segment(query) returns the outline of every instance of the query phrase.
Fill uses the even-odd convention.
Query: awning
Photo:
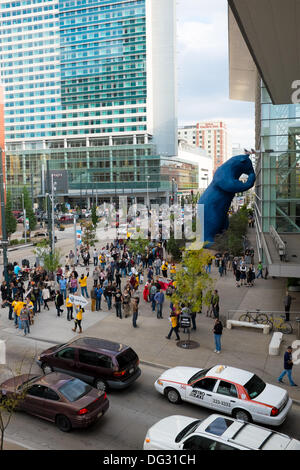
[[[274,104],[287,104],[292,103],[292,95],[295,90],[292,86],[294,82],[300,79],[300,0],[228,0],[230,8],[229,21],[229,40],[231,65],[230,63],[230,94],[233,99],[242,99],[243,91],[247,96],[246,90],[248,90],[248,100],[250,99],[253,88],[253,72],[249,58],[250,54],[266,86]],[[244,52],[247,45],[248,53]],[[238,25],[239,33],[235,29]],[[244,40],[242,44],[240,34]],[[248,71],[248,81],[246,76]],[[234,23],[232,14],[235,19]]]

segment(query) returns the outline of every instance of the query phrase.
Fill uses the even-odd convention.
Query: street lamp
[[[149,175],[146,176],[147,192],[147,208],[148,210],[150,205],[149,196],[149,190],[148,186],[150,177]]]
[[[2,244],[3,254],[3,258],[4,276],[7,283],[7,285],[9,281],[8,270],[7,246],[8,245],[6,225],[5,208],[5,194],[3,173],[2,156],[2,149],[0,146],[0,189],[1,211],[2,234],[1,246]]]
[[[27,242],[27,233],[26,214],[26,210],[24,206],[24,195],[22,192],[21,196],[22,198],[22,202],[23,218],[24,231],[25,239],[25,245]]]
[[[54,255],[55,243],[55,234],[54,215],[54,193],[56,189],[57,184],[58,183],[54,182],[54,174],[52,174],[51,177],[51,192],[52,210],[52,241],[51,239],[52,252]]]

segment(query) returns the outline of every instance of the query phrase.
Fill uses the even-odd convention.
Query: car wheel
[[[238,410],[234,410],[233,413],[232,412],[234,418],[237,419],[247,422],[252,422],[252,419],[250,414],[246,411],[241,409],[236,409]]]
[[[95,388],[96,386],[97,390],[102,391],[107,391],[108,387],[107,383],[102,379],[96,379],[95,382]]]
[[[179,392],[173,388],[168,388],[165,392],[166,396],[168,400],[168,401],[174,404],[178,404],[181,402],[181,398]]]
[[[45,363],[44,362],[41,366],[42,369],[44,374],[45,374],[45,375],[50,373],[54,371],[53,370],[52,367]]]
[[[58,428],[62,431],[65,432],[69,432],[72,428],[71,422],[70,421],[66,416],[62,415],[58,415],[57,417],[56,415],[55,423]]]

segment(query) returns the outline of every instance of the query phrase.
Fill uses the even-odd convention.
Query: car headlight
[[[163,383],[159,378],[157,381],[157,384],[162,386],[163,384]]]

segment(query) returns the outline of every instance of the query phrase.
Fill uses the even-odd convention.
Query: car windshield
[[[187,436],[196,430],[198,426],[201,422],[203,420],[197,420],[195,421],[194,421],[188,425],[176,436],[175,441],[176,443],[180,442],[183,438]]]
[[[263,381],[263,380],[254,374],[250,380],[244,385],[244,387],[248,393],[248,394],[251,399],[255,398],[265,389],[266,385]]]
[[[191,377],[188,382],[188,384],[192,383],[199,379],[203,377],[208,373],[211,368],[207,369],[203,369],[198,372]]]
[[[74,378],[65,383],[59,389],[59,391],[68,401],[73,402],[78,400],[88,393],[92,390],[91,386],[78,379]]]

